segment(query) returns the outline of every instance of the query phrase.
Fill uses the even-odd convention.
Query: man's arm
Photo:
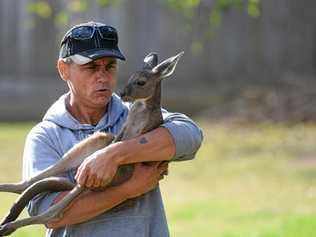
[[[184,115],[177,113],[169,113],[163,109],[164,124],[161,127],[135,138],[115,143],[107,147],[96,152],[86,159],[79,167],[75,178],[77,182],[86,187],[93,188],[104,186],[110,182],[113,178],[119,165],[147,161],[178,160],[185,160],[192,159],[200,146],[203,138],[201,130],[194,124],[194,122]]]
[[[26,139],[23,155],[23,180],[29,179],[57,162],[61,159],[62,155],[58,151],[58,144],[53,141],[47,133],[53,134],[50,132],[54,129],[51,123],[43,122],[34,127],[29,133]],[[38,215],[46,211],[56,197],[60,193],[56,192],[51,193],[43,193],[38,195],[32,199],[29,203],[28,207],[28,211],[29,215],[33,216]],[[68,173],[64,173],[62,176],[69,179],[69,181],[73,181]]]
[[[73,206],[66,211],[65,215],[60,221],[54,223],[54,227],[68,225],[82,222],[88,220],[97,215],[119,204],[129,198],[133,198],[150,190],[157,185],[157,176],[165,172],[167,168],[166,166],[161,166],[158,168],[154,165],[150,170],[149,166],[141,166],[141,164],[137,164],[133,176],[129,181],[120,187],[110,188],[103,192],[86,192],[84,195],[73,202]],[[54,164],[62,157],[55,148],[57,145],[50,140],[45,129],[40,125],[38,125],[30,132],[26,140],[23,161],[23,177],[26,179]],[[30,202],[28,209],[30,215],[37,215],[42,213],[55,203],[61,199],[66,193],[54,192],[55,193],[41,194],[39,195]],[[136,174],[140,174],[140,176],[135,176]]]
[[[126,182],[118,186],[108,188],[104,191],[100,192],[87,191],[74,200],[71,204],[65,211],[62,218],[47,225],[48,228],[57,228],[68,225],[81,223],[90,219],[110,209],[128,199],[136,197],[153,189],[158,183],[162,176],[167,170],[168,166],[165,164],[159,164],[162,162],[153,162],[150,164],[143,164],[139,163],[135,165],[135,169],[132,177]],[[58,196],[54,203],[56,203],[62,199],[67,193],[66,191]]]
[[[168,130],[161,127],[135,138],[115,143],[108,146],[96,152],[84,161],[79,168],[75,177],[78,183],[89,188],[104,186],[111,181],[114,176],[119,165],[147,161],[159,161],[170,160],[175,154],[175,145],[172,137]]]

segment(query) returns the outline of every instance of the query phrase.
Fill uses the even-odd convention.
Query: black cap
[[[118,36],[117,32],[115,28],[101,23],[95,22],[89,22],[74,26],[65,34],[62,41],[60,50],[59,57],[60,58],[65,60],[69,58],[73,60],[77,64],[85,64],[91,61],[104,57],[114,57],[125,61],[125,58],[118,47]]]

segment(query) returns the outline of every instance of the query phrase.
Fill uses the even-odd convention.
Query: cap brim
[[[120,51],[119,49],[92,49],[94,50],[90,50],[77,53],[78,54],[84,57],[91,58],[89,59],[95,60],[104,57],[112,57],[117,58],[124,61],[126,60],[124,56]]]

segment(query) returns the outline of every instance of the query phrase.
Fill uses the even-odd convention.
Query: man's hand
[[[118,166],[121,165],[133,163],[138,163],[144,161],[155,161],[171,159],[174,155],[175,151],[175,145],[169,132],[164,128],[159,128],[135,138],[114,143],[109,145],[102,149],[97,151],[85,159],[83,163],[79,167],[75,179],[80,185],[91,189],[95,189],[104,187],[111,182],[116,173]]]
[[[168,162],[162,162],[161,161],[157,162],[137,163],[136,162],[132,177],[125,183],[121,185],[124,185],[126,189],[128,194],[128,198],[134,198],[150,191],[156,187],[160,179],[161,180],[168,172]]]
[[[116,161],[112,157],[111,151],[107,152],[106,148],[94,153],[85,159],[83,163],[79,167],[76,174],[75,178],[77,183],[90,189],[101,188],[99,187],[104,187],[111,182],[113,178],[117,171],[118,165]]]

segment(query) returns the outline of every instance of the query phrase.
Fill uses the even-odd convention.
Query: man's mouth
[[[102,89],[98,89],[95,91],[100,92],[106,92],[111,91],[107,88],[100,88]]]

